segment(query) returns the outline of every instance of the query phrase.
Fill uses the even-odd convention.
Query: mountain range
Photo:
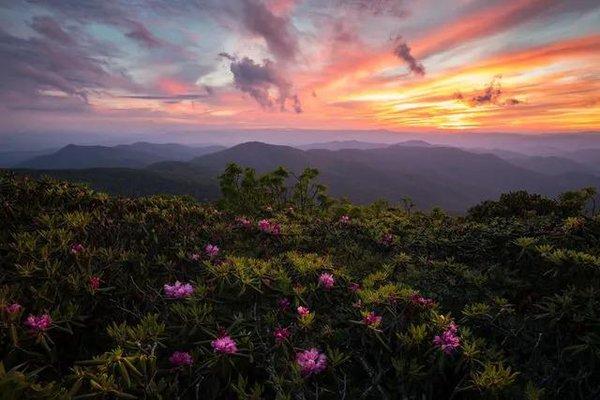
[[[255,169],[262,174],[282,165],[295,175],[307,167],[317,168],[320,172],[319,181],[325,184],[333,197],[346,197],[354,202],[367,203],[383,198],[394,204],[409,197],[421,210],[439,206],[449,211],[461,212],[480,201],[497,198],[501,193],[522,189],[532,192],[553,196],[567,190],[578,189],[585,186],[600,187],[600,149],[584,149],[551,156],[532,156],[499,149],[465,149],[412,140],[392,145],[354,141],[307,144],[301,148],[257,142],[247,142],[228,148],[216,146],[194,147],[175,144],[138,143],[111,147],[69,145],[53,153],[37,156],[13,166],[19,172],[34,175],[50,175],[58,178],[89,183],[94,188],[124,195],[144,195],[156,193],[185,194],[204,200],[213,200],[219,197],[217,177],[230,162]]]

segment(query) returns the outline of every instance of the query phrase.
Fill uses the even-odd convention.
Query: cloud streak
[[[421,76],[425,76],[425,69],[423,65],[418,61],[415,58],[411,53],[411,49],[405,41],[401,37],[397,37],[394,41],[395,45],[393,52],[396,56],[404,61],[407,65],[409,69],[413,74]]]

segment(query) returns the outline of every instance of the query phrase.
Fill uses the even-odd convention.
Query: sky
[[[197,0],[93,0],[0,0],[0,133],[39,132],[129,132],[222,129],[234,130],[286,129],[357,130],[382,129],[401,132],[509,132],[526,133],[600,131],[600,1],[577,0]]]

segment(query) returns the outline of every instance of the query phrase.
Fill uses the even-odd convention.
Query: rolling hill
[[[485,200],[496,199],[502,192],[522,190],[553,196],[561,192],[588,186],[600,187],[600,177],[593,175],[593,168],[566,158],[554,157],[522,157],[506,160],[494,154],[468,151],[458,148],[433,145],[423,142],[407,142],[380,148],[327,150],[323,149],[302,150],[294,147],[253,142],[248,142],[219,151],[213,149],[196,149],[183,146],[140,144],[110,148],[73,146],[68,146],[57,153],[70,155],[65,161],[56,155],[46,156],[45,161],[53,160],[55,169],[31,172],[37,176],[44,174],[64,179],[87,182],[94,188],[127,195],[162,193],[191,195],[199,199],[216,199],[219,195],[217,178],[229,163],[233,162],[266,173],[282,165],[297,176],[304,168],[311,167],[320,170],[319,181],[327,186],[330,194],[335,197],[345,197],[354,202],[365,204],[380,199],[396,203],[408,197],[421,209],[429,209],[436,206],[455,212],[462,212],[472,205]],[[96,163],[124,165],[129,168],[74,168],[59,170],[59,166],[91,164]],[[187,160],[192,151],[209,152]],[[28,165],[47,165],[39,160]],[[90,151],[95,158],[84,160]]]
[[[14,167],[19,168],[44,169],[74,169],[97,168],[142,168],[156,162],[167,160],[178,160],[183,161],[224,149],[222,146],[193,147],[176,144],[158,144],[141,142],[128,145],[120,145],[111,147],[105,146],[88,146],[68,145],[53,153],[39,156],[20,163]]]

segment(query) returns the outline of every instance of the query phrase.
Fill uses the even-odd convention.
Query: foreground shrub
[[[291,192],[287,191],[285,170],[264,178],[232,166],[223,178],[224,197],[218,207],[179,197],[116,198],[65,182],[0,175],[0,325],[0,398],[249,399],[315,399],[574,398],[591,399],[600,395],[600,278],[600,218],[584,214],[586,194],[566,194],[558,201],[520,195],[514,201],[529,203],[536,212],[512,213],[513,205],[484,204],[465,217],[451,217],[438,210],[428,214],[378,203],[365,208],[329,200],[311,181],[316,173],[303,174]]]

